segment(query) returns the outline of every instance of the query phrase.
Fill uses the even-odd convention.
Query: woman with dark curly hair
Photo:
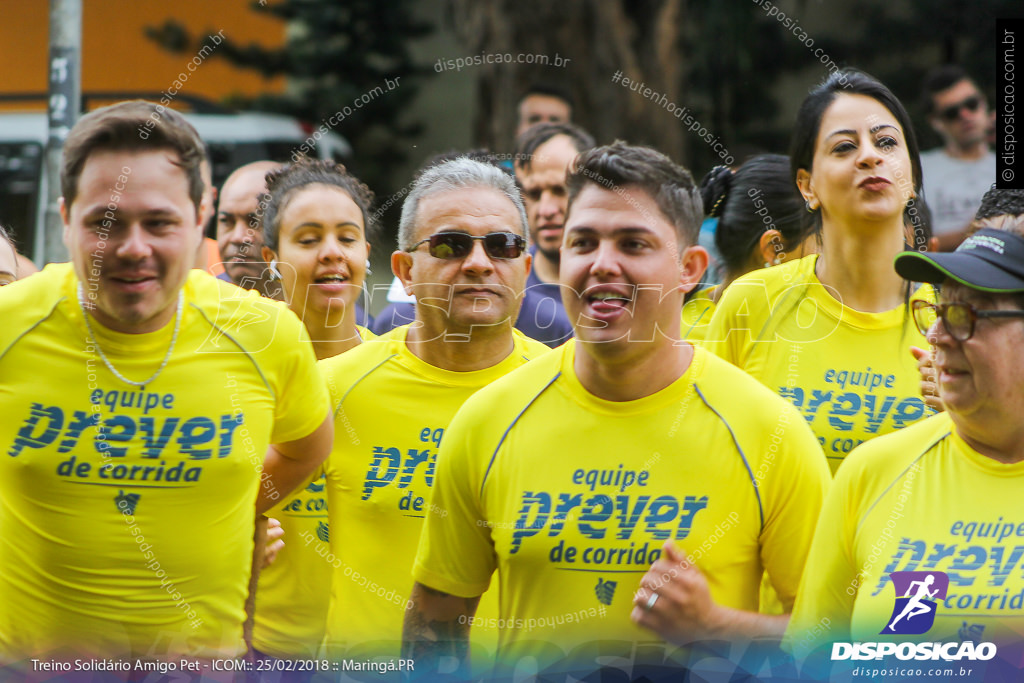
[[[263,257],[281,278],[288,306],[304,321],[318,359],[334,356],[359,344],[369,333],[357,324],[356,306],[369,268],[370,235],[374,224],[370,209],[373,199],[372,192],[342,166],[333,162],[301,158],[297,162],[267,174],[267,192],[261,200],[264,240]]]
[[[262,255],[282,282],[285,298],[291,310],[303,320],[318,360],[331,357],[352,349],[373,334],[357,324],[356,307],[369,266],[372,193],[343,167],[333,162],[301,158],[294,163],[266,174],[267,191],[260,200],[265,244]],[[325,479],[320,471],[306,485],[281,500],[268,515],[280,521],[287,542],[274,563],[263,569],[259,577],[252,640],[257,658],[272,665],[273,659],[314,659],[325,631],[332,568],[317,552],[327,553],[328,532]],[[308,680],[313,672],[287,672],[281,680],[293,683]]]

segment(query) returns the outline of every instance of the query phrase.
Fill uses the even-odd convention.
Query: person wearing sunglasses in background
[[[996,158],[988,143],[988,133],[992,120],[983,94],[962,68],[954,65],[945,65],[932,70],[925,78],[922,97],[929,123],[942,139],[943,146],[921,153],[921,162],[924,173],[924,196],[932,212],[934,233],[937,238],[939,251],[953,251],[964,238],[982,196],[996,180]]]
[[[527,218],[514,179],[495,166],[462,157],[429,168],[415,182],[402,207],[397,249],[392,256],[392,270],[416,301],[415,321],[321,363],[332,398],[333,414],[339,431],[326,467],[333,574],[324,652],[332,661],[399,655],[403,619],[411,585],[410,574],[433,480],[438,446],[453,414],[475,391],[550,349],[513,329],[532,259],[526,250]]]
[[[1024,617],[1016,603],[1024,587],[1024,577],[1017,562],[1024,544],[1024,505],[1020,493],[1024,486],[1024,330],[1024,191],[993,189],[984,195],[975,223],[979,228],[952,254],[904,252],[894,260],[897,273],[908,280],[942,285],[938,303],[912,301],[915,321],[932,345],[939,393],[947,411],[899,431],[868,442],[851,453],[839,469],[822,511],[785,642],[800,658],[824,645],[827,660],[831,642],[888,641],[973,642],[1019,643],[1024,635]],[[934,624],[924,635],[888,626],[895,618],[891,572],[908,571],[948,574],[948,590],[935,596]]]

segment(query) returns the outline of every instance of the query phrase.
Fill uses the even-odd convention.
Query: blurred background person
[[[528,87],[517,103],[517,115],[516,138],[532,126],[541,123],[569,123],[572,119],[572,100],[570,95],[560,88],[548,84],[534,83]]]
[[[701,189],[706,215],[719,218],[715,236],[715,244],[723,260],[723,282],[714,290],[714,300],[718,301],[726,287],[740,276],[754,270],[770,267],[801,258],[816,251],[813,238],[808,239],[813,224],[800,196],[790,177],[790,159],[786,155],[766,154],[751,158],[735,171],[726,166],[717,166],[702,180]]]
[[[262,296],[283,301],[283,294],[279,283],[275,282],[268,267],[261,254],[263,244],[260,199],[266,189],[265,176],[268,172],[279,169],[282,164],[272,161],[257,161],[240,167],[230,174],[221,187],[217,213],[217,241],[225,272],[221,277],[245,289],[256,289]]]
[[[594,138],[580,127],[567,123],[540,123],[530,127],[517,137],[515,156],[515,176],[521,191],[528,215],[533,263],[527,283],[526,296],[535,301],[525,302],[516,327],[526,334],[551,346],[557,346],[572,336],[572,326],[565,313],[559,282],[560,251],[568,201],[566,175],[576,155],[595,146]]]
[[[937,238],[940,251],[953,251],[964,238],[982,196],[996,180],[996,155],[989,147],[988,134],[991,117],[985,97],[975,83],[960,66],[944,65],[934,69],[925,76],[922,97],[929,124],[942,140],[942,146],[922,153],[921,162],[923,168],[925,196],[933,213],[933,231]]]
[[[812,224],[801,197],[790,177],[790,161],[786,155],[765,154],[751,158],[735,171],[727,166],[717,166],[705,176],[700,185],[705,215],[710,218],[716,218],[715,245],[720,261],[721,284],[699,290],[684,305],[683,337],[693,341],[701,338],[726,287],[743,274],[801,258],[816,251],[814,239],[808,237]]]

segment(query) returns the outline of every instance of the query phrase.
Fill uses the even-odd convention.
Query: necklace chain
[[[79,284],[78,295],[79,303],[90,338],[105,365],[116,378],[132,386],[139,387],[142,391],[158,377],[169,361],[177,341],[183,310],[183,291],[179,290],[179,294],[176,309],[175,325],[171,341],[168,350],[159,367],[151,377],[141,382],[130,380],[120,373],[109,360],[101,347],[89,321],[89,315],[84,304],[82,288]]]

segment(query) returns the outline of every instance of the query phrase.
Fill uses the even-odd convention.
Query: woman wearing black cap
[[[1024,191],[991,190],[983,199],[976,223],[980,228],[953,253],[904,253],[895,260],[896,271],[905,279],[941,285],[940,303],[912,302],[916,321],[933,346],[938,389],[947,411],[858,448],[840,468],[823,508],[785,642],[798,657],[829,643],[928,641],[944,648],[940,656],[974,653],[986,660],[998,647],[1024,638],[1024,360]],[[892,623],[901,610],[895,599],[906,596],[921,603],[914,616]],[[910,583],[924,580],[932,576],[926,595],[915,592]]]

